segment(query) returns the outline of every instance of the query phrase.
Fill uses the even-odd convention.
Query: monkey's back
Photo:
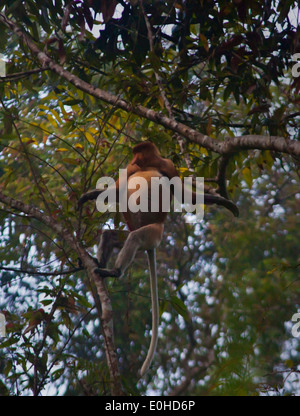
[[[162,178],[163,176],[157,169],[149,167],[143,170],[141,170],[131,175],[128,180],[127,193],[127,212],[122,212],[130,230],[132,231],[147,225],[157,223],[164,223],[168,212],[163,212],[162,207],[163,191],[161,185],[156,187],[156,192],[153,192],[153,181],[151,184],[151,178]],[[170,202],[173,196],[170,195]]]

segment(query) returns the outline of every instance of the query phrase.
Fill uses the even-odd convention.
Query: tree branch
[[[33,270],[28,270],[20,269],[9,267],[1,266],[0,264],[0,270],[10,271],[18,273],[34,275],[41,276],[46,276],[44,277],[53,276],[58,276],[70,274],[83,270],[83,268],[81,267],[75,268],[73,269],[60,272],[41,272]]]
[[[52,60],[52,59],[39,49],[29,35],[22,31],[13,21],[9,19],[2,13],[0,13],[0,21],[17,35],[37,58],[41,63],[43,67],[48,67],[77,88],[107,103],[120,108],[127,112],[131,112],[141,117],[157,123],[195,143],[219,154],[229,154],[241,150],[251,149],[268,150],[290,154],[296,156],[300,156],[300,142],[282,137],[278,136],[261,136],[251,135],[229,138],[222,142],[200,132],[162,114],[141,105],[134,106],[117,96],[106,91],[93,86],[74,75]]]
[[[65,228],[57,222],[57,220],[45,214],[38,209],[21,201],[11,198],[0,192],[0,202],[16,210],[35,218],[42,222],[53,230],[76,252],[82,263],[88,275],[89,279],[93,280],[95,283],[102,307],[102,311],[101,324],[105,342],[105,351],[109,370],[111,378],[111,394],[118,396],[122,395],[122,390],[118,365],[118,359],[115,349],[113,331],[113,315],[111,302],[105,282],[94,272],[95,268],[95,264],[94,260],[84,248],[80,245],[71,231]]]
[[[10,74],[4,77],[0,77],[0,82],[4,82],[13,81],[28,77],[31,75],[45,71],[49,69],[50,68],[39,68],[31,70],[28,71]]]

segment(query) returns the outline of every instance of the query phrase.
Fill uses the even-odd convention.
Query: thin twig
[[[45,277],[52,276],[57,276],[70,274],[83,270],[83,267],[80,267],[68,270],[61,272],[39,272],[34,270],[30,270],[20,269],[10,267],[2,266],[0,264],[0,270],[10,271],[18,273],[34,275],[45,276]]]
[[[49,69],[48,67],[44,68],[39,68],[23,72],[16,73],[10,74],[4,77],[0,77],[0,82],[8,82],[17,80],[25,78],[30,76],[30,75],[38,73],[43,72]]]

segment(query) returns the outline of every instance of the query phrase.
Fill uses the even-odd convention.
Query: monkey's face
[[[156,166],[159,161],[161,158],[160,154],[156,146],[152,143],[148,141],[137,144],[133,149],[133,159],[130,164],[139,166],[142,169],[146,167],[152,166]],[[154,165],[153,161],[155,161]]]

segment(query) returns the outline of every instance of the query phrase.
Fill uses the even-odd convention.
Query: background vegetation
[[[0,263],[0,310],[5,314],[7,337],[0,339],[0,395],[108,395],[112,394],[219,395],[299,394],[299,339],[291,335],[292,317],[299,309],[299,238],[300,76],[292,76],[293,55],[300,52],[299,10],[292,0],[142,0],[65,0],[0,1],[0,49],[6,62],[7,77],[0,78]],[[144,379],[138,381],[137,375],[150,343],[151,318],[148,273],[143,252],[123,280],[108,280],[107,287],[96,287],[87,254],[93,254],[103,226],[125,227],[118,213],[114,217],[98,213],[91,202],[79,214],[76,210],[77,200],[83,192],[93,188],[100,176],[117,177],[118,169],[127,165],[134,144],[147,138],[154,142],[165,157],[171,158],[182,175],[204,176],[212,187],[219,185],[240,208],[240,217],[236,219],[222,207],[207,207],[203,223],[191,225],[178,213],[171,213],[158,254],[160,313],[159,345],[153,365]],[[114,345],[108,343],[105,310],[109,300],[113,307]],[[83,260],[85,270],[78,270],[78,256]],[[110,353],[117,365],[108,365]]]

